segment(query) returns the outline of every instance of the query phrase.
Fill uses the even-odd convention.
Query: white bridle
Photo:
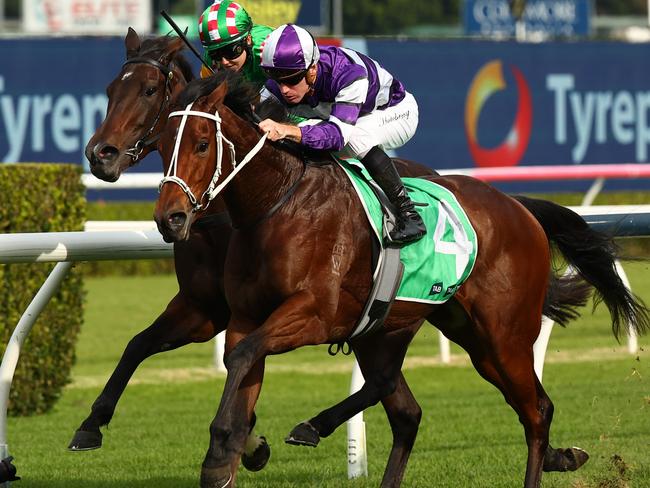
[[[159,186],[159,192],[161,191],[163,184],[170,182],[179,185],[183,191],[188,197],[192,205],[192,211],[196,212],[207,207],[210,203],[261,149],[269,133],[264,134],[257,143],[239,163],[237,163],[234,144],[223,135],[221,128],[221,118],[217,110],[214,114],[192,110],[193,103],[189,103],[185,110],[170,112],[169,118],[178,116],[182,117],[177,134],[173,153],[168,171],[161,180]],[[177,176],[178,158],[181,140],[188,116],[196,116],[210,119],[215,121],[216,131],[217,155],[216,168],[209,185],[202,195],[200,199],[196,198],[189,186],[183,179]],[[218,186],[217,183],[222,172],[223,146],[224,141],[229,146],[231,159],[234,169]],[[202,202],[207,195],[207,202],[204,207]]]

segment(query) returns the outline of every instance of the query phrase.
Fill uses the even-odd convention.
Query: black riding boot
[[[372,177],[385,193],[396,209],[397,215],[397,221],[394,230],[390,232],[390,237],[393,243],[403,245],[418,240],[427,232],[422,219],[415,209],[414,203],[410,199],[390,157],[378,146],[375,146],[360,160]]]

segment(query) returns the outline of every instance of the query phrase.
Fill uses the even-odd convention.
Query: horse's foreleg
[[[81,424],[68,447],[71,451],[79,451],[100,448],[103,440],[100,428],[110,422],[117,404],[132,375],[143,360],[157,353],[174,349],[192,342],[201,342],[211,339],[217,332],[215,325],[203,314],[185,300],[181,295],[176,295],[164,312],[148,327],[130,340],[120,360],[101,393],[92,405],[90,414]]]
[[[255,405],[260,393],[264,371],[264,359],[260,359],[252,367],[241,383],[233,403],[233,410],[231,414],[232,421],[228,436],[229,443],[238,447],[235,455],[231,456],[227,464],[210,465],[204,462],[201,472],[201,487],[222,488],[234,486],[237,475],[237,469],[241,455],[242,465],[245,458],[249,464],[256,460],[261,464],[259,470],[266,464],[270,456],[270,450],[264,437],[256,438],[249,434],[256,420],[254,410]],[[218,430],[213,423],[210,428],[210,436],[218,435]],[[246,451],[250,451],[250,455],[246,455]],[[255,471],[259,469],[249,469]]]
[[[210,444],[202,465],[201,476],[201,488],[224,488],[232,485],[236,465],[243,450],[247,430],[250,424],[250,415],[254,408],[262,381],[264,358],[269,354],[278,354],[306,345],[320,344],[328,340],[326,328],[319,315],[317,301],[311,292],[300,292],[288,299],[269,316],[262,326],[256,328],[255,324],[234,317],[228,326],[225,363],[228,371],[223,393],[217,413],[210,426]]]

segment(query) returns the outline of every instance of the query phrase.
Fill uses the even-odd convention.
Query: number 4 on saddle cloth
[[[424,221],[428,230],[424,237],[401,248],[383,246],[391,217],[390,212],[381,205],[371,185],[378,188],[360,162],[354,159],[337,159],[338,164],[344,169],[361,201],[376,238],[381,247],[380,255],[373,276],[375,281],[372,292],[361,319],[351,338],[368,333],[380,326],[387,315],[393,300],[412,301],[437,304],[443,303],[450,299],[471,273],[477,256],[477,236],[466,214],[453,194],[445,188],[433,182],[418,178],[402,178],[412,200],[417,203],[417,209]]]

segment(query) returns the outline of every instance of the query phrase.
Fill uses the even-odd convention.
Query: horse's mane
[[[294,123],[288,119],[288,111],[286,107],[274,97],[269,97],[255,107],[255,113],[263,120],[268,118],[281,123],[288,123],[292,124]]]
[[[167,35],[158,37],[146,39],[144,40],[138,53],[138,56],[157,60],[170,51],[170,45],[174,42],[178,42],[179,38],[177,37]],[[188,82],[195,79],[195,76],[189,63],[182,54],[182,49],[175,52],[172,59],[178,66]]]
[[[255,85],[244,80],[240,73],[227,70],[222,70],[207,78],[194,80],[189,83],[178,96],[174,104],[176,106],[184,107],[202,97],[208,95],[215,89],[223,83],[227,83],[228,90],[223,103],[239,116],[249,120],[253,120],[252,111],[252,105],[257,101],[259,94]]]

